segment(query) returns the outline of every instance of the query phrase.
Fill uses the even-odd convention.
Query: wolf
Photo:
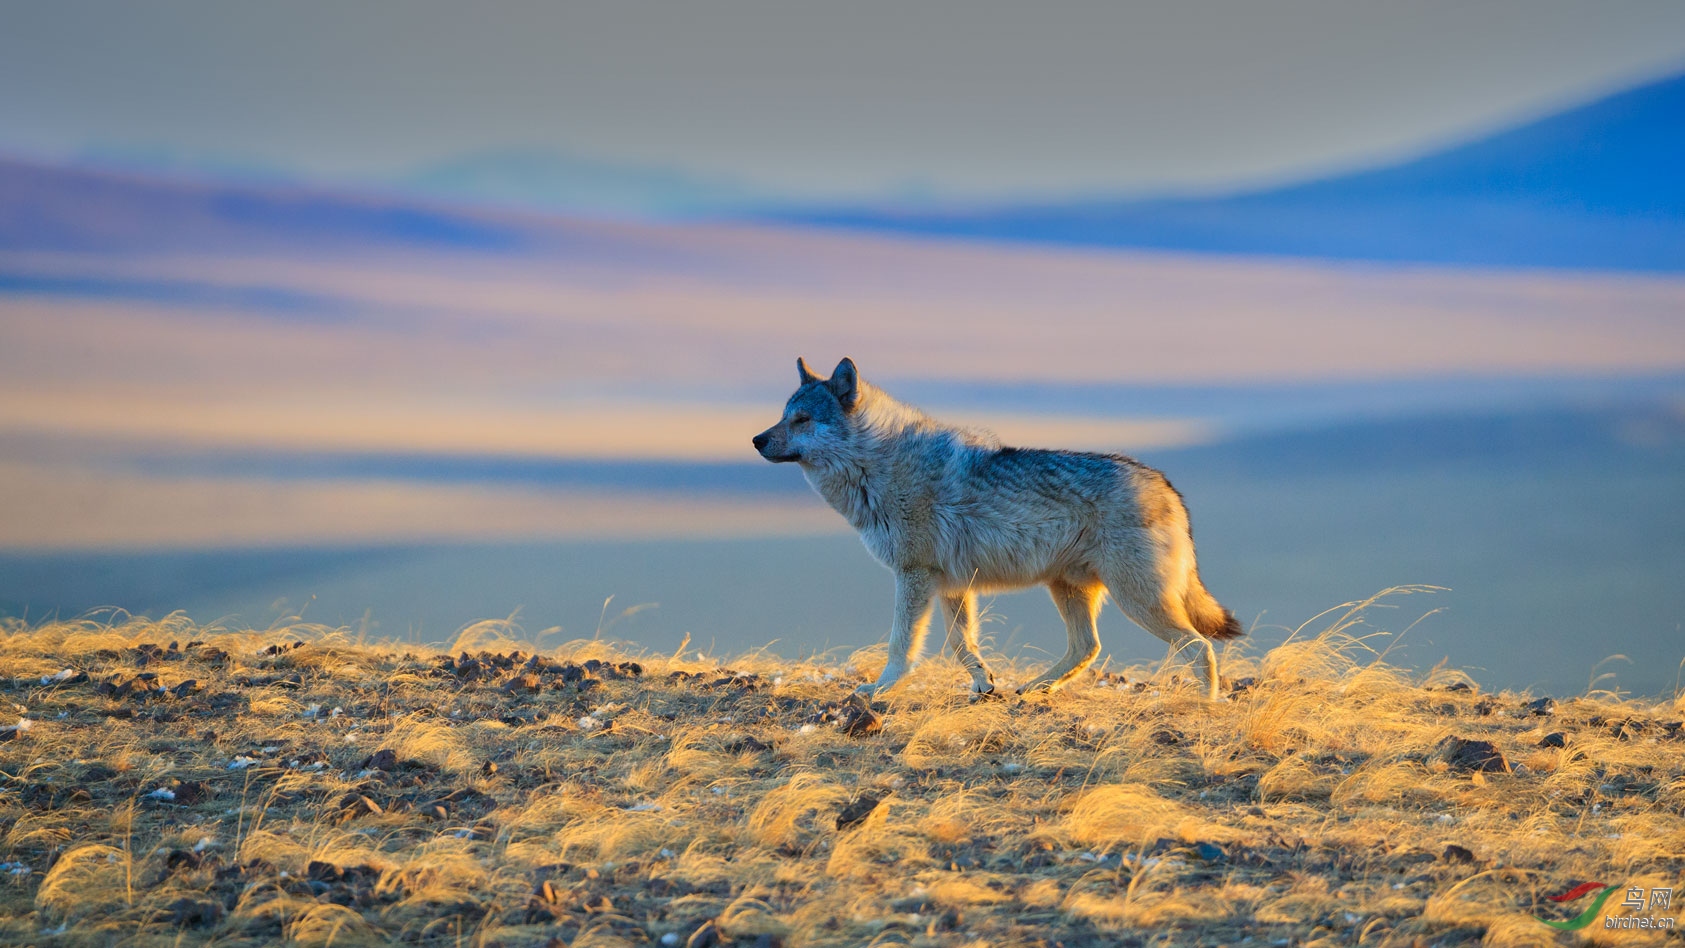
[[[1100,649],[1095,623],[1106,593],[1130,619],[1177,650],[1199,648],[1208,696],[1217,700],[1219,680],[1214,642],[1242,635],[1240,624],[1207,590],[1199,577],[1187,511],[1181,496],[1160,472],[1123,455],[1005,447],[985,433],[942,424],[861,379],[854,361],[844,357],[828,379],[819,378],[798,358],[799,383],[777,423],[752,438],[753,447],[769,462],[798,464],[810,486],[855,528],[872,556],[895,575],[895,604],[886,665],[878,678],[858,690],[875,698],[907,674],[920,655],[936,597],[943,601],[949,647],[972,677],[970,690],[979,696],[997,692],[993,676],[978,651],[977,595],[1044,584],[1066,625],[1067,651],[1059,661],[1018,691],[1057,690],[1092,665]]]

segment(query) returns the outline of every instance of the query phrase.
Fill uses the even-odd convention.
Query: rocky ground
[[[968,702],[957,665],[936,659],[871,709],[847,699],[882,654],[871,650],[831,663],[752,655],[729,661],[640,655],[590,641],[538,653],[491,626],[471,629],[449,653],[359,643],[326,628],[231,633],[174,620],[11,625],[0,638],[0,942],[42,944],[300,944],[673,945],[1506,944],[1574,942],[1536,919],[1567,920],[1593,900],[1548,900],[1584,882],[1648,888],[1685,886],[1685,742],[1681,702],[1484,692],[1462,674],[1409,675],[1375,661],[1349,620],[1260,656],[1230,651],[1224,701],[1212,705],[1173,671],[1139,668],[1090,676],[1059,696]],[[1656,930],[1605,932],[1601,917],[1584,932],[1620,945],[1678,938]],[[1603,915],[1671,914],[1632,910],[1614,897]]]

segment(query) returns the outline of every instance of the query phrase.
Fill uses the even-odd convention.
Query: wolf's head
[[[831,451],[845,444],[850,437],[850,416],[856,409],[861,392],[861,385],[855,365],[849,357],[841,360],[829,379],[821,379],[809,372],[803,360],[798,357],[799,387],[789,399],[779,422],[753,438],[753,445],[762,456],[772,462],[819,462]]]

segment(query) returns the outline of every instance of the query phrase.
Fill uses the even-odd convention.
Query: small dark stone
[[[1485,698],[1476,704],[1473,710],[1476,715],[1485,716],[1492,714],[1498,705],[1490,698]]]
[[[1255,688],[1258,682],[1257,678],[1253,676],[1248,676],[1234,680],[1231,684],[1230,689],[1232,693],[1240,693]]]
[[[398,764],[395,752],[390,749],[382,749],[367,757],[360,766],[359,770],[376,770],[390,772],[396,770]]]
[[[354,790],[348,792],[341,797],[337,804],[338,814],[341,821],[349,820],[368,815],[381,815],[384,811],[380,805],[370,798]]]
[[[498,773],[498,764],[494,761],[486,761],[481,768],[481,774],[484,776],[492,776]]]
[[[177,871],[197,869],[203,864],[202,854],[187,850],[171,850],[165,860],[166,873],[172,873]]]
[[[1543,748],[1561,748],[1566,746],[1566,735],[1562,732],[1552,732],[1540,739],[1536,746]]]
[[[1525,706],[1532,716],[1547,716],[1555,713],[1557,703],[1552,697],[1543,697],[1531,702]]]
[[[1646,730],[1646,722],[1638,719],[1627,719],[1610,725],[1611,732],[1619,741],[1630,741]]]
[[[510,679],[503,685],[503,689],[511,693],[523,692],[528,693],[538,693],[542,687],[542,682],[538,675],[528,672]]]
[[[1163,746],[1175,746],[1180,744],[1185,740],[1185,736],[1179,731],[1172,729],[1161,729],[1153,733],[1150,739],[1156,744]]]
[[[1506,772],[1510,770],[1509,764],[1495,744],[1488,741],[1470,740],[1452,736],[1441,742],[1440,749],[1449,765],[1454,769],[1469,772]]]
[[[854,826],[865,820],[882,802],[879,798],[868,795],[862,795],[850,803],[841,810],[836,821],[836,828],[840,831]]]
[[[190,780],[182,782],[173,788],[175,794],[174,801],[177,805],[190,806],[203,801],[210,795],[210,787],[203,781]]]
[[[746,753],[758,753],[773,750],[773,745],[750,736],[727,742],[723,748],[726,752],[735,754]]]
[[[1440,857],[1442,861],[1450,863],[1461,863],[1472,864],[1477,861],[1474,852],[1460,845],[1450,843]]]
[[[882,717],[873,711],[861,695],[856,694],[850,697],[847,709],[847,716],[843,724],[844,733],[851,737],[864,737],[879,733],[882,729]]]
[[[171,903],[165,907],[172,924],[183,927],[201,927],[214,924],[221,919],[224,913],[223,907],[219,902],[208,900],[187,899],[183,898]]]
[[[1469,692],[1473,691],[1473,687],[1469,683],[1458,681],[1444,688],[1448,692]]]
[[[1215,844],[1207,842],[1199,842],[1194,847],[1194,852],[1197,857],[1206,862],[1221,862],[1227,860],[1227,853],[1223,848]]]
[[[868,709],[851,717],[844,729],[845,734],[851,737],[867,737],[882,731],[882,717],[875,712]]]
[[[784,948],[784,942],[782,938],[777,935],[770,933],[762,933],[752,942],[753,948]]]

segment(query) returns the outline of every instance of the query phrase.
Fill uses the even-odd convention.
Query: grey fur
[[[971,674],[973,692],[993,692],[993,679],[977,648],[976,594],[1046,584],[1068,629],[1066,656],[1020,690],[1059,688],[1092,664],[1100,648],[1094,622],[1107,592],[1131,619],[1175,648],[1199,647],[1209,695],[1217,697],[1217,661],[1211,639],[1238,636],[1241,628],[1200,583],[1183,499],[1159,472],[1121,455],[1001,447],[992,436],[939,423],[860,379],[853,361],[845,357],[829,379],[819,379],[798,359],[799,384],[779,422],[752,440],[766,460],[799,463],[811,486],[856,528],[870,553],[896,575],[896,604],[889,642],[889,661],[878,681],[861,689],[879,693],[899,680],[919,658],[934,599],[941,598],[947,619],[947,644]]]

